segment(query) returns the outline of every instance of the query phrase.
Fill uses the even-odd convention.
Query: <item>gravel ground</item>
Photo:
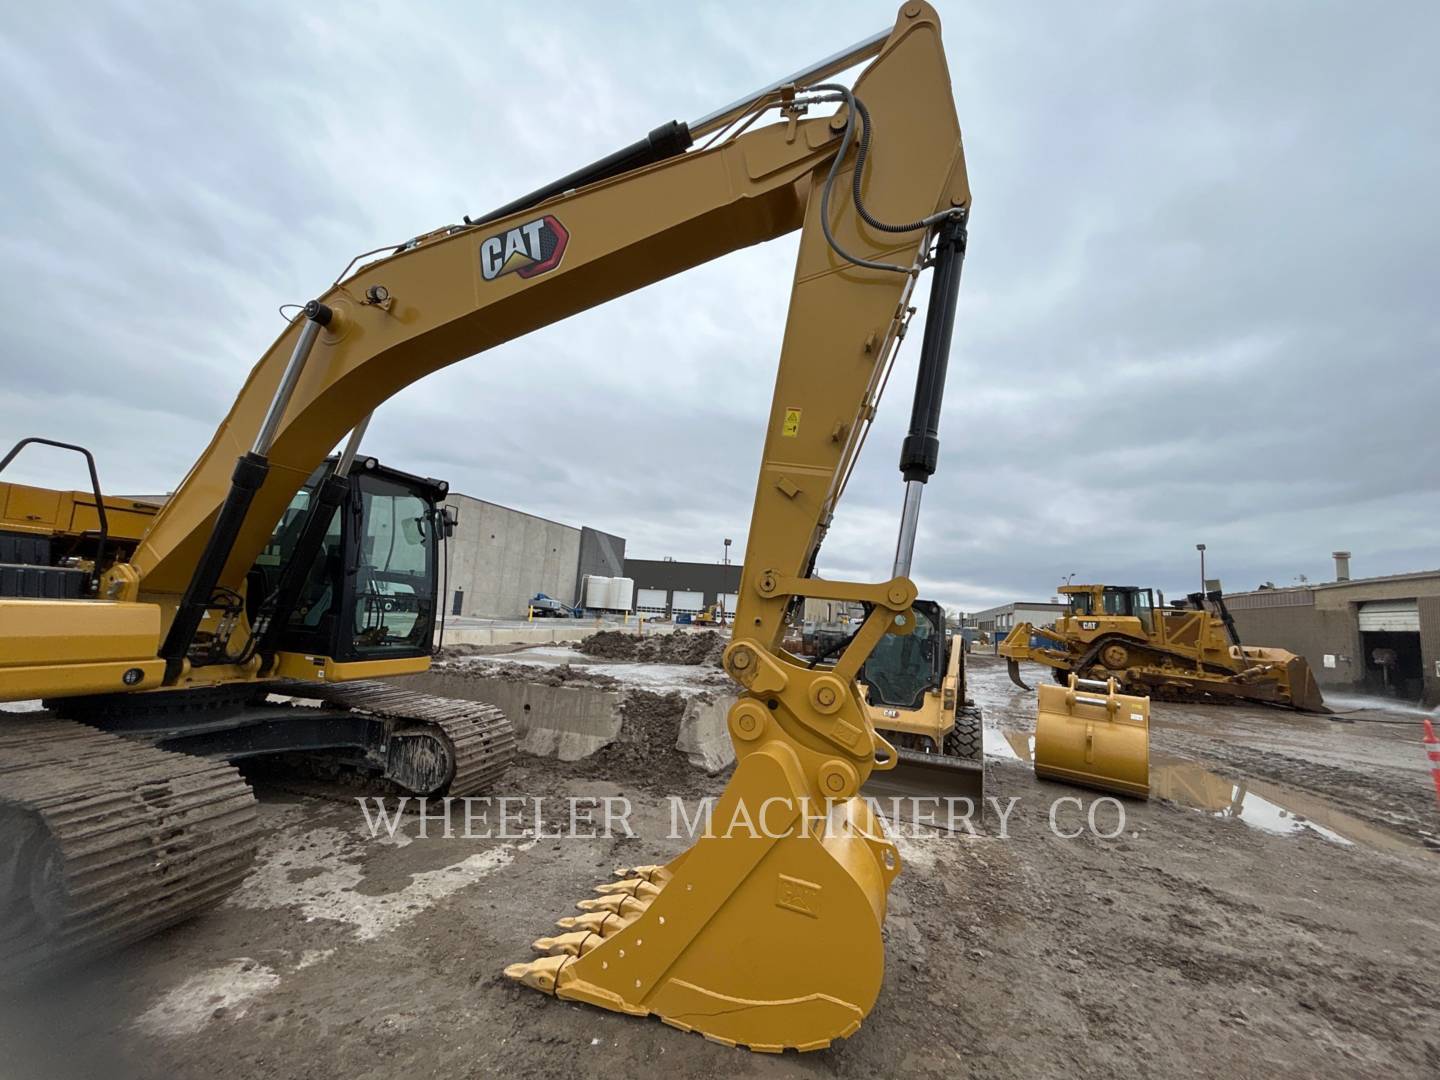
[[[638,839],[422,838],[413,816],[390,838],[369,840],[355,804],[294,796],[259,782],[268,838],[256,873],[225,906],[45,989],[0,1001],[0,1077],[349,1077],[803,1076],[1428,1077],[1440,1074],[1440,857],[1425,844],[1440,828],[1415,716],[1366,711],[1347,723],[1235,707],[1154,706],[1155,765],[1185,778],[1147,803],[1127,802],[1125,828],[1113,839],[1056,837],[1047,820],[1054,798],[1087,794],[1036,780],[1025,761],[1035,702],[1005,680],[1003,665],[975,657],[971,690],[986,710],[990,794],[1015,803],[1002,839],[993,812],[975,837],[928,831],[901,843],[907,867],[890,893],[885,984],[878,1004],[856,1036],[822,1053],[768,1057],[724,1048],[660,1025],[548,999],[503,980],[500,968],[529,954],[529,943],[617,865],[663,859],[684,845],[667,839],[670,812],[646,758],[630,743],[603,776],[588,762],[519,761],[500,794],[546,798],[625,795]],[[666,769],[678,795],[718,793],[724,779]],[[1056,818],[1066,832],[1085,823],[1071,803]]]

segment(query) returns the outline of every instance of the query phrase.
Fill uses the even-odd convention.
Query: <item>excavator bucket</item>
[[[1078,679],[1072,672],[1068,686],[1048,685],[1039,686],[1034,755],[1036,776],[1141,798],[1149,797],[1148,733],[1150,698],[1118,694],[1114,678],[1102,682]]]
[[[560,920],[561,933],[534,943],[542,958],[506,967],[506,975],[547,994],[637,1016],[650,1015],[723,1044],[771,1052],[820,1049],[856,1031],[878,995],[883,973],[882,926],[890,883],[901,869],[898,853],[864,799],[850,798],[816,806],[803,797],[806,787],[792,749],[774,744],[742,758],[701,839],[669,864],[616,871],[618,880],[597,886],[595,895],[576,904],[585,914]]]
[[[1014,659],[1007,659],[1007,668],[1010,680],[1017,686],[1024,690],[1029,691],[1034,688],[1025,683],[1020,673],[1019,661]]]

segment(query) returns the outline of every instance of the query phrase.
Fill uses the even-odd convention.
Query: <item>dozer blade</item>
[[[1068,686],[1042,685],[1038,690],[1034,759],[1035,774],[1039,777],[1141,798],[1149,797],[1148,729],[1150,698],[1117,693],[1115,679],[1100,682],[1081,680],[1071,673]]]
[[[1033,688],[1024,682],[1020,674],[1019,661],[1014,659],[1007,659],[1007,668],[1009,677],[1013,683],[1022,689],[1030,692]]]
[[[1314,713],[1329,714],[1333,711],[1323,703],[1323,697],[1308,662],[1302,657],[1294,656],[1286,665],[1286,674],[1292,707],[1300,711]]]
[[[771,1052],[818,1049],[857,1030],[878,994],[883,972],[882,925],[888,886],[900,869],[899,855],[863,799],[851,798],[819,806],[805,799],[806,786],[793,748],[774,743],[744,757],[712,813],[708,832],[666,867],[623,871],[622,890],[579,902],[591,914],[562,921],[562,927],[597,934],[598,942],[565,935],[536,942],[537,949],[556,954],[506,968],[506,975],[547,994],[637,1016],[654,1014],[666,1023],[722,1043]],[[595,919],[603,911],[617,919]]]

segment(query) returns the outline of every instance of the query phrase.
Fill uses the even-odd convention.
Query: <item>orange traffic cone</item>
[[[1431,774],[1436,788],[1437,802],[1440,802],[1440,738],[1437,737],[1430,720],[1427,718],[1423,720],[1424,732],[1423,742],[1431,767]]]

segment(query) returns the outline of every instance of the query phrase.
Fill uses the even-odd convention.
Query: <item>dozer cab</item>
[[[861,671],[867,713],[873,725],[885,733],[899,755],[900,764],[893,773],[882,774],[886,791],[924,791],[932,787],[942,794],[969,797],[977,803],[983,796],[983,728],[980,708],[966,696],[963,639],[947,634],[942,607],[932,600],[915,601],[916,627],[909,635],[886,634],[877,645]]]
[[[1114,677],[1126,693],[1146,695],[1161,700],[1205,702],[1255,702],[1320,713],[1328,712],[1312,672],[1304,658],[1282,649],[1242,644],[1220,591],[1191,594],[1186,607],[1156,605],[1153,590],[1130,586],[1068,585],[1059,588],[1069,607],[1052,628],[1038,628],[1026,622],[1013,628],[998,649],[1008,661],[1011,680],[1028,690],[1019,673],[1019,661],[1029,661],[1051,667],[1056,681],[1065,684],[1071,673],[1101,682]]]

